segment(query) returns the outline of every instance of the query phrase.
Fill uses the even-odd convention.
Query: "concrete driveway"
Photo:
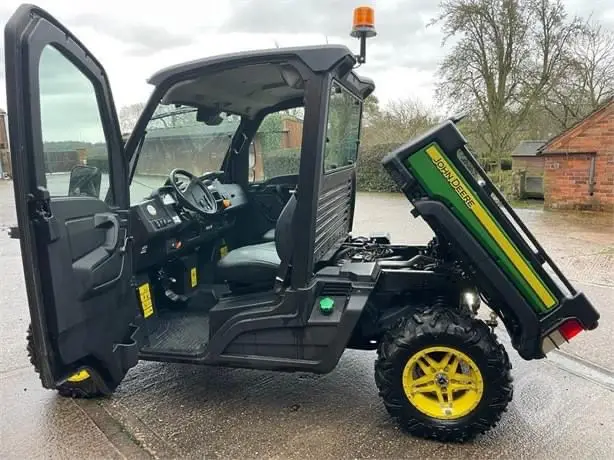
[[[577,338],[565,351],[540,362],[523,362],[507,346],[513,361],[515,381],[514,401],[496,429],[467,445],[448,445],[416,439],[403,434],[389,418],[377,395],[373,377],[374,352],[346,351],[337,369],[328,375],[289,374],[142,362],[129,373],[113,398],[93,401],[74,401],[57,397],[52,391],[43,390],[29,363],[25,349],[25,332],[29,319],[25,296],[18,240],[10,240],[5,232],[0,232],[2,314],[0,318],[0,458],[388,458],[611,458],[614,450],[614,364],[609,342],[614,333],[614,224],[612,217],[520,210],[520,214],[579,289],[585,290],[602,314],[600,329]],[[431,231],[421,221],[410,218],[408,202],[396,195],[360,194],[357,204],[356,232],[389,231],[396,242],[418,242],[428,240]],[[0,181],[0,228],[15,224],[11,183]]]

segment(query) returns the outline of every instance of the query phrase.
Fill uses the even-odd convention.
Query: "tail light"
[[[570,340],[578,334],[583,331],[583,327],[581,325],[576,319],[571,319],[564,322],[558,329],[562,336],[568,341]]]
[[[568,342],[578,334],[584,330],[581,324],[575,319],[569,319],[564,322],[555,330],[543,339],[542,348],[543,353],[546,354],[553,350],[558,348],[566,342]]]

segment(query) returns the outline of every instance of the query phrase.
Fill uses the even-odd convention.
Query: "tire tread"
[[[387,411],[411,434],[421,437],[446,442],[466,442],[494,428],[501,418],[513,396],[513,391],[510,360],[505,350],[485,323],[448,307],[438,306],[417,309],[413,314],[399,321],[395,326],[385,333],[378,347],[378,356],[375,363],[375,381]],[[434,342],[445,336],[463,340],[463,347],[482,353],[488,363],[489,379],[487,383],[491,388],[488,404],[478,406],[479,414],[470,418],[468,423],[448,423],[428,417],[416,417],[407,407],[411,405],[400,388],[400,376],[398,370],[406,361],[407,354],[418,341],[433,339]]]
[[[62,384],[56,387],[56,390],[60,396],[68,398],[81,399],[90,399],[104,396],[104,393],[98,388],[92,378],[79,382],[73,382]],[[33,366],[36,373],[40,375],[40,367],[39,358],[34,343],[32,328],[31,323],[27,330],[27,351],[30,362]]]

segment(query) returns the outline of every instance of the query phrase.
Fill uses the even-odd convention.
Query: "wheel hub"
[[[403,371],[403,389],[410,403],[421,412],[428,416],[438,419],[456,419],[466,416],[477,407],[482,398],[484,387],[482,376],[480,371],[476,364],[469,356],[454,348],[441,346],[424,348],[410,357]]]
[[[449,380],[446,374],[444,373],[438,373],[435,379],[435,383],[440,387],[447,387]]]

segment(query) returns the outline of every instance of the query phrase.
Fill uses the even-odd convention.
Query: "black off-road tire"
[[[56,387],[58,394],[64,397],[86,399],[100,397],[106,395],[98,387],[94,379],[90,377],[88,379],[78,382],[67,382]],[[27,350],[30,361],[34,368],[37,374],[40,374],[40,362],[35,348],[31,324],[29,324],[27,332]]]
[[[375,365],[375,381],[386,408],[391,415],[399,421],[401,427],[413,435],[445,442],[463,442],[468,441],[489,430],[497,424],[512,398],[513,392],[510,360],[505,350],[485,323],[451,308],[438,306],[419,309],[410,316],[400,321],[397,326],[386,332],[379,345],[378,356]],[[432,346],[445,346],[456,349],[468,356],[474,361],[482,375],[484,390],[479,403],[471,412],[461,418],[448,420],[430,417],[416,408],[409,400],[404,391],[402,377],[404,368],[409,359],[420,351]]]

